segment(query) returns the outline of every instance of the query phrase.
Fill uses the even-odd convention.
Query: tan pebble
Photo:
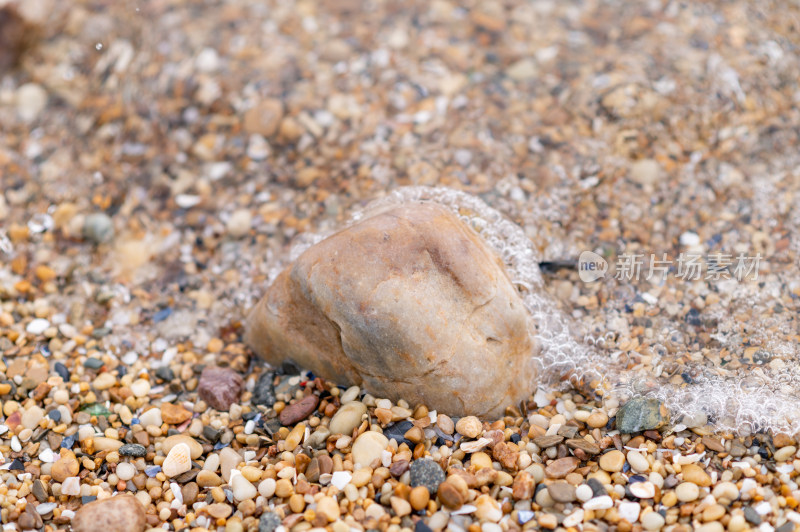
[[[305,508],[305,501],[303,495],[295,494],[290,497],[289,502],[289,506],[293,513],[302,513]]]
[[[426,508],[430,499],[430,495],[428,489],[424,486],[418,486],[413,488],[409,494],[409,501],[413,509],[418,511]]]
[[[695,532],[724,532],[725,529],[721,523],[717,521],[718,522],[709,522],[702,525],[696,528],[695,527]]]
[[[191,459],[196,460],[202,456],[203,450],[202,445],[193,438],[184,434],[177,434],[166,438],[162,443],[162,452],[168,454],[175,445],[181,442],[189,447]]]
[[[677,495],[676,495],[675,491],[669,491],[663,495],[661,502],[664,506],[669,507],[673,507],[678,501]]]
[[[776,448],[780,448],[792,445],[795,445],[795,441],[792,437],[785,433],[778,433],[773,438],[773,443]]]
[[[317,507],[316,511],[318,514],[323,516],[330,522],[336,521],[340,515],[340,511],[339,506],[335,498],[327,496],[323,496],[317,503]]]
[[[294,451],[301,442],[305,432],[305,426],[302,422],[293,428],[287,436],[284,442],[284,447],[286,451]]]
[[[232,512],[232,508],[230,505],[223,503],[213,503],[206,507],[206,511],[210,515],[216,519],[223,519],[229,516]]]
[[[699,488],[696,484],[689,482],[683,482],[676,487],[675,492],[678,500],[682,502],[691,502],[697,499],[700,493]]]
[[[358,488],[366,485],[372,479],[373,471],[371,468],[361,468],[353,473],[353,477],[351,483]]]
[[[739,488],[732,482],[721,482],[713,487],[712,495],[719,502],[724,502],[724,504],[730,504],[730,502],[735,501],[739,496]]]
[[[192,412],[184,408],[183,406],[170,403],[163,403],[160,408],[163,422],[172,425],[178,425],[188,420],[192,416]]]
[[[439,485],[437,496],[445,507],[452,509],[459,509],[463,504],[464,500],[458,488],[454,484],[448,481]]]
[[[396,516],[401,517],[405,516],[410,514],[412,509],[408,501],[396,496],[390,497],[390,502],[392,509]]]
[[[482,424],[478,418],[474,416],[466,416],[459,419],[455,426],[456,432],[468,438],[475,438],[482,433]]]
[[[682,477],[684,481],[691,482],[702,487],[707,487],[711,486],[711,478],[701,467],[695,464],[686,464],[682,466],[681,471]]]
[[[249,482],[255,482],[260,480],[262,472],[259,468],[252,466],[246,466],[241,469],[242,474]]]
[[[375,461],[380,462],[382,454],[388,445],[389,441],[383,434],[373,431],[367,431],[357,437],[353,445],[351,450],[353,462],[362,466],[371,466]]]
[[[474,503],[475,508],[475,516],[479,519],[497,523],[503,516],[503,512],[500,507],[499,502],[489,495],[483,494],[478,497]]]
[[[215,487],[220,485],[224,482],[217,474],[210,471],[204,470],[200,470],[197,475],[196,480],[197,484],[202,487]]]
[[[93,443],[95,451],[99,452],[106,451],[116,451],[124,444],[120,441],[105,437],[97,437],[93,439]]]
[[[603,412],[593,412],[588,418],[586,422],[590,427],[595,428],[601,428],[605,427],[609,419],[607,415]]]
[[[77,476],[79,472],[80,465],[74,454],[70,451],[64,456],[56,461],[51,468],[51,476],[58,482],[62,482],[67,478]]]
[[[794,457],[797,450],[796,446],[791,445],[780,448],[774,454],[774,459],[778,462],[783,462],[789,460]]]
[[[294,492],[291,482],[287,479],[279,479],[276,484],[275,489],[275,495],[281,498],[286,498],[290,496]]]
[[[599,460],[599,465],[604,471],[611,472],[621,472],[625,462],[625,456],[621,451],[613,450],[602,455]]]
[[[492,461],[488,454],[481,452],[477,452],[470,455],[470,462],[475,469],[492,468]]]
[[[162,471],[167,477],[172,478],[191,469],[191,452],[189,446],[185,443],[181,442],[173,446],[170,450],[162,464]]]
[[[724,516],[726,512],[725,507],[719,504],[714,504],[704,509],[702,515],[703,520],[707,522],[720,520]]]

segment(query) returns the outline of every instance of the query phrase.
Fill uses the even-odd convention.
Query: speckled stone
[[[411,463],[410,468],[410,485],[413,487],[422,486],[426,487],[431,494],[435,494],[440,484],[445,481],[446,477],[444,472],[438,464],[432,460],[426,459],[420,459]]]
[[[124,444],[118,449],[118,453],[123,456],[142,457],[146,456],[146,449],[144,446],[137,444]]]
[[[258,528],[258,532],[273,532],[277,527],[281,525],[281,521],[280,517],[276,514],[272,512],[265,512],[261,517],[259,521]]]
[[[637,397],[630,400],[622,406],[618,412],[616,418],[616,427],[621,433],[626,434],[661,428],[668,420],[668,412],[665,406],[656,399],[641,397]]]

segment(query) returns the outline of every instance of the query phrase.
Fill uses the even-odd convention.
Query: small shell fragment
[[[166,476],[171,478],[188,471],[191,469],[191,459],[189,446],[185,443],[178,443],[170,450],[161,467],[163,472]]]

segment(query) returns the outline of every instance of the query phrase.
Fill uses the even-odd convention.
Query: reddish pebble
[[[242,377],[237,373],[229,368],[213,367],[206,367],[203,371],[201,375],[198,387],[198,393],[201,399],[203,400],[213,408],[220,411],[225,411],[229,409],[231,404],[238,401],[243,385]]]
[[[319,403],[319,397],[315,395],[310,395],[293,404],[288,405],[282,410],[279,416],[280,422],[285,426],[292,425],[300,421],[305,419],[315,411]]]

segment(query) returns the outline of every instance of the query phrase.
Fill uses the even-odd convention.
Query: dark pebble
[[[762,518],[751,506],[746,506],[743,508],[744,512],[744,516],[747,521],[752,524],[757,526],[762,523]]]
[[[414,528],[415,532],[433,532],[431,528],[420,519],[416,523]]]
[[[98,498],[95,496],[82,496],[81,499],[82,504],[84,504],[84,505],[92,502],[96,500]]]
[[[164,320],[172,314],[172,309],[169,307],[161,310],[157,312],[153,315],[152,320],[154,323],[158,323]]]
[[[263,405],[269,407],[273,406],[276,401],[275,393],[273,385],[273,381],[275,376],[275,372],[266,371],[260,375],[255,385],[253,392],[252,402],[257,405]]]
[[[97,339],[102,338],[106,336],[111,333],[111,329],[108,327],[99,327],[101,328],[97,328],[92,331],[92,336]]]
[[[795,523],[791,521],[788,521],[783,524],[775,529],[775,532],[793,532],[795,529]]]
[[[281,518],[276,514],[272,512],[265,512],[261,517],[259,521],[258,528],[258,532],[273,532],[277,527],[281,525]]]
[[[616,428],[623,434],[628,434],[660,428],[667,422],[667,412],[665,407],[656,398],[636,397],[627,402],[621,407],[616,416]]]
[[[405,443],[412,449],[414,448],[414,444],[408,440],[404,438],[404,435],[413,425],[411,421],[405,420],[393,424],[386,427],[383,432],[388,439],[395,439],[399,445]]]
[[[687,313],[685,317],[686,322],[690,325],[695,326],[699,326],[703,324],[700,318],[700,313],[696,308],[691,308]]]
[[[18,524],[21,529],[26,530],[30,530],[36,528],[35,518],[29,512],[24,512],[19,516],[17,525]]]
[[[445,481],[446,477],[444,472],[440,466],[434,461],[429,459],[420,459],[411,463],[410,468],[410,485],[413,487],[422,486],[426,487],[431,495],[435,494],[438,490],[439,484]]]
[[[24,465],[22,461],[18,459],[15,459],[10,465],[8,469],[13,470],[17,470],[21,471],[24,470]]]
[[[103,361],[97,358],[93,357],[88,357],[84,362],[84,367],[91,369],[95,369],[95,370],[100,368],[104,365]]]
[[[69,382],[70,378],[70,373],[64,364],[60,362],[56,362],[54,366],[55,372],[61,377],[64,382]]]
[[[286,406],[281,412],[279,416],[280,422],[285,426],[290,426],[309,417],[316,409],[319,403],[319,397],[315,395],[310,395],[293,404]]]
[[[609,495],[607,491],[601,482],[595,478],[590,478],[587,482],[588,486],[592,489],[593,496],[596,497],[605,495]]]
[[[119,449],[118,453],[123,456],[142,457],[146,456],[146,448],[139,444],[129,444],[131,443],[122,445]]]
[[[59,422],[61,418],[61,413],[58,409],[54,409],[47,413],[48,417],[56,422]]]
[[[47,490],[44,485],[40,479],[34,480],[31,490],[33,494],[39,502],[48,502],[48,497]]]
[[[61,443],[61,447],[63,448],[70,449],[74,446],[76,438],[76,435],[70,435],[72,436],[67,436],[62,439]]]
[[[224,430],[220,429],[216,429],[207,425],[203,427],[203,435],[206,439],[212,443],[216,443],[224,432]]]
[[[157,368],[155,372],[156,377],[164,381],[170,381],[174,379],[174,372],[167,366],[162,366]]]

